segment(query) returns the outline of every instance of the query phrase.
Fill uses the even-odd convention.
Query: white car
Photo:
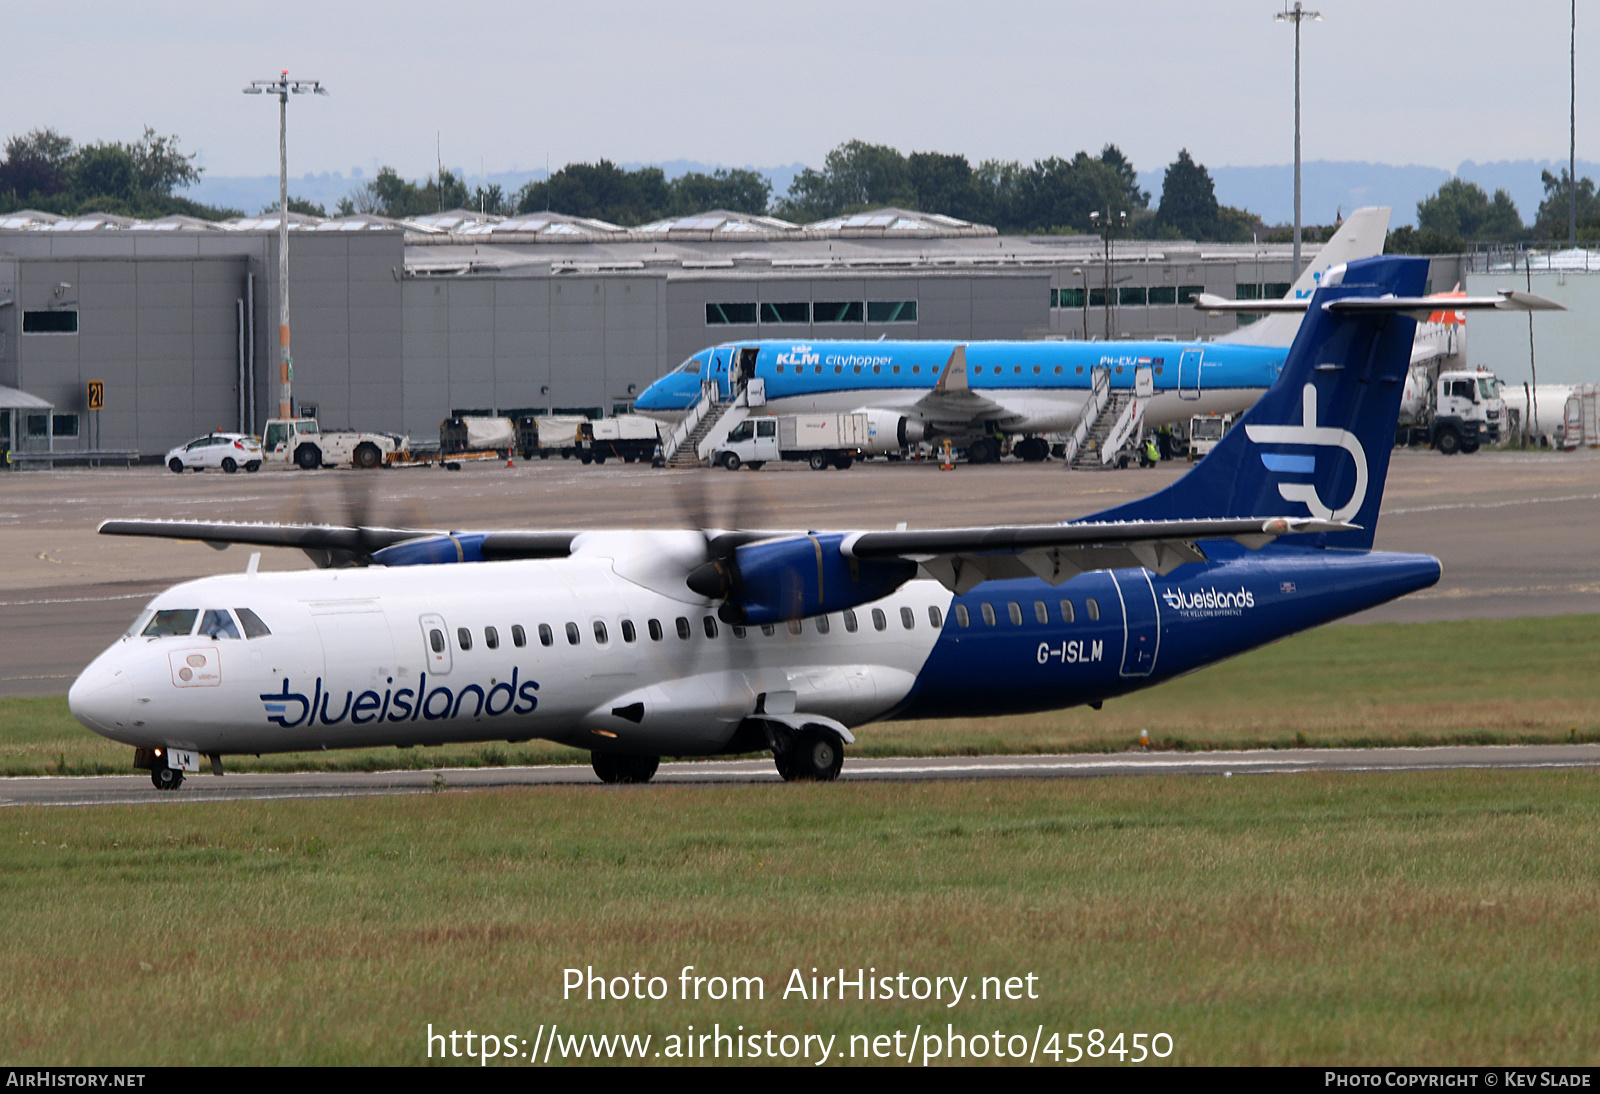
[[[165,461],[170,470],[180,474],[186,469],[202,470],[208,468],[219,468],[228,473],[235,473],[241,466],[248,472],[255,472],[262,466],[263,454],[259,442],[254,436],[235,433],[211,433],[174,448],[166,454]]]

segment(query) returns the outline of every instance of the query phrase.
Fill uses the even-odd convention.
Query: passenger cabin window
[[[648,622],[647,627],[649,635],[652,641],[661,641],[663,638],[663,629],[659,620],[651,618]]]
[[[1041,601],[1036,601],[1034,605],[1034,613],[1037,622],[1041,624],[1048,624],[1049,620],[1049,614],[1048,609],[1045,603]]]
[[[1060,612],[1063,623],[1073,623],[1075,615],[1072,601],[1063,599],[1060,603]]]
[[[463,627],[457,630],[458,645],[463,652],[468,651],[472,648],[472,640],[471,633],[467,628]]]
[[[620,624],[623,640],[627,643],[632,643],[636,641],[637,633],[634,625],[630,620],[624,619]]]
[[[996,626],[996,614],[993,607],[990,603],[985,602],[981,606],[981,612],[984,623],[989,626]]]
[[[962,604],[956,604],[954,610],[957,622],[959,628],[967,628],[970,624],[970,617],[969,612],[966,606]]]
[[[872,611],[872,619],[874,627],[877,631],[882,631],[886,629],[887,623],[886,617],[884,613],[881,609],[874,608]]]
[[[718,628],[716,618],[710,615],[703,616],[703,627],[707,638],[714,639],[718,636]]]
[[[446,640],[441,630],[434,628],[429,631],[429,641],[432,651],[437,654],[444,653],[446,646]]]
[[[169,609],[157,611],[142,632],[143,636],[151,637],[188,635],[192,633],[200,613],[198,609]]]
[[[731,630],[735,638],[744,639],[747,635],[747,627],[740,625],[732,625]]]
[[[940,610],[937,606],[930,605],[928,609],[928,615],[931,626],[936,630],[942,628],[942,616]]]
[[[900,613],[903,629],[910,630],[914,628],[915,618],[913,610],[908,606],[900,608]]]
[[[204,612],[198,634],[215,639],[240,639],[240,634],[230,614],[224,609],[211,609]]]
[[[681,640],[688,640],[692,634],[692,629],[688,619],[685,617],[677,617],[675,623],[678,636]]]
[[[526,633],[524,629],[521,625],[513,625],[511,632],[514,646],[518,648],[523,648],[526,644]]]
[[[595,620],[593,624],[594,635],[597,643],[601,645],[607,644],[609,639],[607,629],[605,623],[600,620]]]
[[[553,645],[553,632],[550,626],[546,624],[540,624],[538,628],[538,632],[540,640],[542,646],[549,647]]]
[[[858,629],[858,621],[853,609],[845,609],[842,614],[846,631],[849,633],[856,633]]]
[[[775,624],[762,624],[761,627],[762,634],[767,637],[771,637],[775,635],[776,631]]]
[[[1023,621],[1023,615],[1019,604],[1015,602],[1008,602],[1008,615],[1012,624],[1020,626]]]
[[[794,636],[800,636],[802,633],[802,622],[797,619],[788,621],[787,627],[790,634]]]
[[[1097,599],[1089,598],[1086,602],[1087,615],[1091,621],[1097,621],[1100,617],[1100,611]]]
[[[824,615],[816,618],[815,623],[815,627],[818,633],[825,635],[829,633],[830,625],[828,616]]]
[[[499,636],[496,628],[492,626],[487,626],[484,632],[485,646],[489,649],[497,649],[499,645]]]
[[[565,625],[565,632],[569,645],[576,646],[579,644],[581,635],[577,623],[570,622]]]

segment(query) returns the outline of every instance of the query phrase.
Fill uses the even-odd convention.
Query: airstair
[[[702,465],[709,457],[712,448],[749,414],[748,392],[745,385],[739,383],[732,398],[726,401],[720,398],[719,384],[715,380],[702,382],[700,396],[667,438],[662,443],[662,457],[666,467],[687,468]]]

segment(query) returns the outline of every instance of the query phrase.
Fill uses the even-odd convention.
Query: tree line
[[[241,215],[239,211],[202,205],[173,193],[198,181],[203,170],[194,164],[196,154],[181,152],[177,135],[163,136],[146,126],[142,136],[132,143],[104,142],[82,145],[50,128],[38,129],[7,139],[0,165],[0,213],[29,208],[64,216],[98,211],[143,219],[182,214],[215,221]]]
[[[693,172],[669,180],[657,166],[626,170],[609,161],[570,164],[509,194],[496,184],[471,189],[450,169],[413,183],[388,166],[338,202],[334,215],[367,213],[398,219],[462,207],[508,216],[547,210],[630,226],[718,209],[806,223],[890,205],[987,224],[1009,234],[1097,232],[1109,217],[1119,237],[1208,241],[1289,241],[1289,228],[1266,229],[1251,213],[1219,204],[1209,172],[1184,149],[1166,169],[1158,202],[1139,187],[1135,166],[1114,143],[1099,152],[1021,162],[986,159],[974,167],[963,154],[901,151],[853,139],[828,152],[821,167],[803,169],[784,196],[774,195],[769,181],[757,172],[740,169]],[[202,170],[174,136],[146,127],[138,141],[80,144],[48,127],[7,139],[0,165],[0,213],[30,208],[65,216],[95,211],[141,218],[183,214],[216,221],[242,215],[240,211],[202,205],[175,193],[199,181]],[[1417,204],[1417,225],[1391,231],[1387,250],[1396,253],[1452,253],[1480,244],[1566,240],[1572,184],[1567,171],[1541,173],[1546,195],[1528,226],[1505,189],[1490,195],[1474,183],[1454,178]],[[1577,183],[1577,235],[1581,242],[1600,243],[1600,197],[1591,178]],[[290,197],[290,210],[326,217],[323,206]],[[1334,226],[1307,230],[1309,239],[1327,238]]]

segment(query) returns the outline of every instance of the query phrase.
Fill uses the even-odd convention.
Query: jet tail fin
[[[1311,296],[1331,268],[1360,259],[1382,255],[1392,208],[1380,206],[1354,210],[1291,286],[1285,300],[1303,300]],[[1297,312],[1289,314],[1270,314],[1253,324],[1217,338],[1217,342],[1269,346],[1287,346],[1292,343],[1301,322],[1301,315]]]
[[[1371,548],[1416,324],[1411,314],[1427,278],[1427,258],[1391,256],[1354,261],[1325,279],[1316,292],[1277,381],[1193,471],[1161,492],[1085,519],[1097,521],[1238,518],[1295,513],[1300,506],[1310,518],[1355,524],[1355,529],[1317,534],[1313,541],[1324,546]],[[1393,298],[1394,308],[1386,308],[1384,298]]]

